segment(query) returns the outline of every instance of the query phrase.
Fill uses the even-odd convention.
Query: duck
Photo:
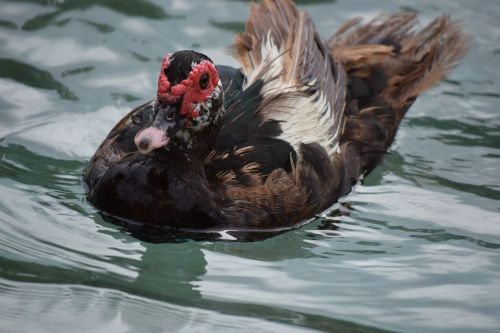
[[[217,65],[207,56],[194,50],[183,50],[165,55],[161,63],[155,97],[126,114],[111,130],[93,156],[83,175],[88,200],[103,214],[125,222],[159,229],[192,230],[209,228],[259,230],[293,227],[320,214],[350,192],[353,186],[376,167],[383,159],[395,137],[401,121],[418,96],[449,73],[466,54],[470,41],[458,22],[444,14],[421,28],[417,15],[411,11],[383,14],[365,23],[360,17],[348,20],[326,41],[320,37],[308,13],[297,9],[292,0],[265,0],[253,5],[244,32],[236,34],[231,50],[240,67]]]

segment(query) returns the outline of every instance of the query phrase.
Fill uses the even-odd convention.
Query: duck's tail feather
[[[363,26],[359,18],[353,19],[345,23],[328,42],[331,53],[335,59],[343,64],[349,76],[349,91],[346,126],[340,144],[350,145],[361,154],[350,153],[351,158],[356,158],[361,164],[360,170],[354,171],[353,177],[357,177],[356,173],[369,172],[379,161],[393,140],[400,122],[408,109],[419,95],[446,75],[466,53],[471,39],[463,33],[459,23],[444,15],[436,19],[423,28],[418,29],[418,19],[415,13],[400,12],[392,15],[381,15]]]

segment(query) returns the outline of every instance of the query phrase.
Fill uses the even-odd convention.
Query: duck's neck
[[[185,172],[188,170],[193,171],[198,169],[202,170],[205,161],[207,157],[214,148],[217,137],[220,131],[222,117],[220,117],[208,126],[196,132],[185,133],[181,131],[176,140],[167,151],[157,156],[161,159],[162,158],[168,159],[170,165],[174,165],[178,172]]]

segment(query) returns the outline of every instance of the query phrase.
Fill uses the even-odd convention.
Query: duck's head
[[[197,143],[192,140],[201,140],[195,136],[216,123],[223,112],[223,90],[217,69],[209,57],[194,51],[180,51],[173,54],[166,55],[163,59],[158,81],[157,97],[155,103],[153,116],[143,129],[138,132],[134,141],[140,153],[147,154],[156,149],[168,149],[174,146],[188,149]]]

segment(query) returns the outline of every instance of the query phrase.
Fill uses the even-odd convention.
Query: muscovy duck
[[[292,0],[264,0],[259,4],[253,4],[245,32],[237,34],[233,48],[235,57],[241,65],[240,69],[215,65],[209,57],[194,51],[179,51],[165,56],[161,65],[156,98],[132,110],[111,131],[96,152],[84,174],[84,180],[88,187],[88,200],[104,213],[120,219],[148,226],[183,228],[228,228],[259,229],[291,227],[326,209],[349,192],[361,176],[368,173],[380,162],[394,138],[402,118],[420,93],[442,78],[465,54],[469,40],[457,23],[443,15],[419,30],[416,14],[406,12],[380,16],[364,25],[359,18],[346,22],[327,42],[320,38],[308,14],[297,10]]]

